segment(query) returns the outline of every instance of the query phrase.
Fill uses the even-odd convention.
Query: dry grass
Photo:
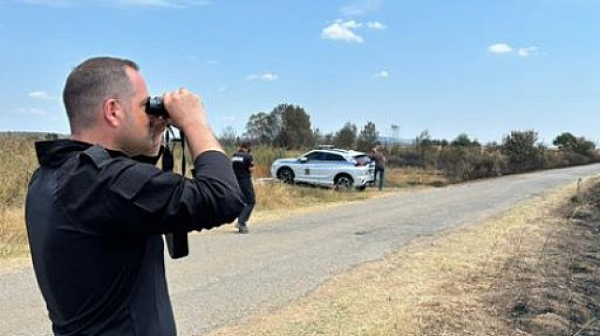
[[[533,271],[547,244],[548,236],[564,228],[565,222],[551,212],[574,192],[573,185],[545,197],[529,201],[502,216],[476,227],[467,227],[436,238],[419,239],[397,253],[389,256],[382,261],[365,264],[348,273],[337,276],[300,301],[278,312],[252,318],[237,326],[226,327],[213,331],[210,335],[447,335],[530,335],[510,322],[510,304],[500,305],[497,300],[505,295],[508,287],[515,285],[512,278],[502,277],[509,270],[524,270],[514,266],[520,263],[527,263]],[[549,316],[547,323],[561,324],[560,320]],[[563,335],[560,333],[546,333],[538,335]],[[528,288],[523,284],[519,284],[521,290]],[[544,315],[537,318],[543,321]]]
[[[33,143],[37,139],[8,136],[0,136],[0,206],[21,206],[24,202],[25,197],[29,180],[33,172],[38,166]]]
[[[443,186],[449,184],[450,182],[441,171],[411,167],[406,167],[404,168],[386,168],[385,175],[385,186],[399,188],[418,185],[429,186]]]
[[[10,256],[15,257],[24,256],[29,252],[25,230],[25,226],[23,213],[23,209],[18,207],[13,207],[7,208],[0,207],[0,259]]]
[[[37,161],[35,155],[33,142],[38,139],[10,136],[0,136],[0,253],[0,260],[8,256],[14,257],[21,256],[28,253],[27,241],[23,214],[24,214],[23,206],[30,177],[37,166]]]
[[[590,336],[600,335],[600,236],[598,235],[600,215],[600,183],[589,184],[569,203],[558,210],[556,226],[546,235],[542,251],[537,254],[529,254],[525,253],[510,261],[498,279],[498,290],[487,298],[491,305],[499,307],[503,322],[513,329],[523,330],[534,335],[567,335]]]
[[[352,191],[344,192],[340,192],[330,189],[307,186],[292,186],[281,183],[269,183],[265,184],[255,184],[255,189],[257,201],[256,211],[270,211],[281,210],[288,211],[292,209],[306,207],[314,205],[321,205],[329,203],[337,203],[367,199],[376,195],[375,190],[370,189],[364,192]]]

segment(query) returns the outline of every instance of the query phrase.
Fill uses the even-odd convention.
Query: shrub
[[[508,160],[508,164],[512,171],[513,172],[518,173],[543,168],[543,148],[536,147],[535,145],[538,140],[538,133],[532,130],[526,131],[512,131],[510,135],[506,136],[503,140],[502,149]]]
[[[451,147],[443,149],[439,154],[436,165],[451,181],[456,182],[487,177],[498,176],[502,174],[506,169],[506,164],[505,159],[497,152],[489,153],[481,150],[477,147],[468,148],[460,147]]]

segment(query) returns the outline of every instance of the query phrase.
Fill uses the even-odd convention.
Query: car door
[[[321,184],[333,185],[334,181],[333,180],[337,173],[343,170],[343,165],[347,163],[346,159],[342,155],[331,153],[323,153],[323,160],[313,169],[314,171],[315,179]]]
[[[295,180],[299,182],[315,183],[314,170],[315,166],[320,160],[321,156],[321,152],[309,152],[309,153],[300,158],[298,164],[296,165],[294,170],[295,174]]]

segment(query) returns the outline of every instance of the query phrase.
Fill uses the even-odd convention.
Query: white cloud
[[[225,92],[226,91],[226,87],[219,87],[218,90],[218,92]]]
[[[374,75],[375,77],[380,78],[386,78],[390,76],[389,72],[385,70],[383,70],[379,72]]]
[[[367,27],[371,29],[382,30],[387,28],[387,26],[379,22],[368,22],[367,25]]]
[[[27,115],[40,116],[44,116],[49,114],[46,110],[35,108],[18,108],[20,109],[13,110],[12,113],[14,114]]]
[[[270,81],[274,81],[278,79],[278,75],[271,73],[267,73],[260,75],[252,74],[248,76],[247,77],[248,80],[253,81],[257,80]]]
[[[29,93],[28,96],[33,99],[46,100],[54,100],[57,98],[53,96],[44,91],[33,91]]]
[[[97,4],[112,7],[152,7],[185,8],[193,6],[200,6],[209,5],[211,1],[205,0],[103,0],[28,0],[12,0],[14,1],[34,5],[40,5],[58,7],[66,7],[79,6],[93,4]]]
[[[492,53],[500,54],[504,54],[515,53],[521,57],[527,57],[535,53],[538,53],[538,48],[534,46],[526,47],[514,48],[509,45],[505,43],[496,43],[488,47],[488,51]]]
[[[519,48],[518,51],[518,55],[522,57],[526,57],[533,53],[537,51],[537,48],[533,46],[531,47]]]
[[[339,9],[341,13],[346,16],[352,16],[363,15],[369,12],[375,11],[379,9],[382,0],[359,0],[354,3],[343,7]]]
[[[503,43],[497,43],[492,45],[491,44],[488,48],[488,51],[492,53],[500,54],[511,53],[513,50],[513,48],[507,44]]]
[[[353,30],[361,27],[361,24],[356,22],[353,20],[348,21],[336,20],[336,22],[324,28],[320,36],[325,39],[338,40],[343,40],[348,42],[363,43],[364,39],[360,36],[356,34]]]

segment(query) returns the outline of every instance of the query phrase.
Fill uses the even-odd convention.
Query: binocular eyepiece
[[[162,97],[149,97],[146,103],[146,105],[145,110],[148,115],[153,115],[153,116],[165,118],[165,119],[169,117],[169,115],[167,111],[164,106],[164,103]]]

